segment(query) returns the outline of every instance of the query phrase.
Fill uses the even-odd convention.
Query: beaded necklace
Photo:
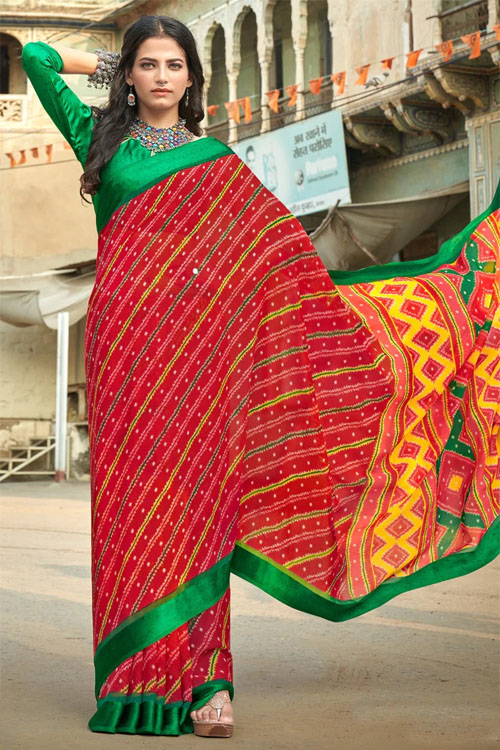
[[[129,131],[129,135],[134,138],[140,141],[140,143],[151,151],[151,156],[160,151],[167,150],[186,142],[194,140],[194,134],[185,127],[186,119],[180,118],[173,126],[166,128],[157,128],[148,124],[137,116]]]

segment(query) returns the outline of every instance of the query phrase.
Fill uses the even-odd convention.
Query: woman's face
[[[141,112],[164,113],[172,109],[178,112],[178,103],[184,94],[187,87],[192,85],[183,48],[172,37],[151,37],[144,41],[138,48],[133,68],[126,76],[127,85],[134,85],[139,107],[139,117]]]

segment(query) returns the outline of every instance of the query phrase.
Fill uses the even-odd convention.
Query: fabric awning
[[[75,275],[54,270],[25,276],[0,276],[0,320],[21,327],[33,325],[44,325],[52,329],[57,329],[57,313],[64,311],[69,312],[69,325],[72,325],[85,316],[89,299],[95,280],[95,271]]]
[[[419,236],[458,204],[469,191],[469,182],[465,181],[448,188],[419,196],[389,201],[339,205],[331,208],[319,226],[308,236],[328,270],[353,270],[375,264],[388,262],[412,240]],[[464,216],[463,226],[468,223],[470,217]]]

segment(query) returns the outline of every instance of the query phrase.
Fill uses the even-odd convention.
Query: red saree
[[[86,333],[86,360],[91,461],[93,617],[97,711],[88,724],[93,731],[183,735],[194,730],[189,714],[222,687],[234,694],[229,637],[229,575],[234,572],[292,607],[335,621],[356,617],[404,591],[472,571],[490,561],[498,552],[500,383],[499,244],[498,190],[493,206],[431,258],[347,274],[327,272],[300,223],[233,152],[174,171],[119,205],[100,232],[96,281],[89,302]]]

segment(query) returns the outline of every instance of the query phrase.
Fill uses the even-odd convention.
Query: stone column
[[[492,27],[500,22],[500,14],[498,0],[488,0],[488,25],[487,27],[488,31],[492,31]]]
[[[239,73],[239,68],[228,71],[229,91],[229,101],[235,101],[237,98],[237,85]],[[231,118],[229,118],[229,143],[236,142],[237,140],[237,123]]]
[[[294,44],[296,68],[295,80],[298,85],[296,104],[296,112],[295,121],[304,119],[306,115],[305,110],[305,91],[304,68],[304,48]]]
[[[431,20],[431,32],[432,46],[440,43],[443,41],[442,36],[441,19],[437,17],[442,9],[442,0],[432,0],[431,11],[431,16],[435,16]]]
[[[272,61],[272,49],[266,48],[263,54],[259,56],[259,62],[261,77],[261,124],[260,133],[264,133],[270,131],[270,111],[268,105],[268,100],[266,93],[269,89],[270,73],[270,69]]]
[[[338,25],[337,26],[338,16],[338,4],[334,9],[334,0],[328,0],[328,20],[332,43],[332,73],[340,72],[342,68],[337,69],[336,63],[337,41],[336,37]],[[331,105],[333,109],[335,105],[335,97],[336,87],[334,83],[332,83],[332,94]]]
[[[262,23],[257,26],[257,47],[261,81],[261,124],[260,133],[268,132],[271,128],[270,121],[270,113],[266,92],[270,90],[270,75],[274,43],[273,38],[273,9],[267,6],[265,14],[261,6],[260,10]]]
[[[211,69],[208,73],[209,64],[206,69],[204,63],[204,73],[205,81],[203,91],[203,101],[204,119],[199,123],[205,132],[210,122],[207,111],[208,101],[208,94],[210,86],[211,80]]]
[[[332,38],[332,73],[339,73],[349,68],[348,63],[348,40],[349,42],[347,15],[348,10],[347,5],[348,0],[328,0],[328,16]],[[336,87],[333,83],[332,107],[335,105],[335,95]],[[346,88],[346,94],[349,81],[349,76]]]
[[[305,86],[304,63],[305,49],[307,38],[307,0],[292,0],[292,20],[291,31],[294,51],[295,53],[295,81],[298,85],[296,104],[296,112],[295,121],[305,119]]]

